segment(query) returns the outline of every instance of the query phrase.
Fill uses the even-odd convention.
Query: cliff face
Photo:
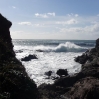
[[[11,27],[12,23],[5,18],[0,14],[0,99],[37,99],[38,97],[38,92],[36,84],[29,78],[27,74],[23,65],[15,58],[15,54],[13,50],[13,45],[11,40],[9,28]]]

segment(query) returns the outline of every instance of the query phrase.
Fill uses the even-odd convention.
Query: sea
[[[32,55],[36,55],[38,59],[33,59],[30,61],[22,61],[22,63],[26,69],[26,73],[27,72],[29,77],[35,81],[35,82],[38,86],[43,83],[50,83],[50,84],[54,82],[54,79],[52,78],[56,78],[59,77],[56,73],[58,69],[67,69],[69,75],[72,75],[76,73],[80,72],[81,68],[81,64],[78,63],[74,61],[75,57],[82,55],[82,53],[83,53],[89,49],[93,48],[95,45],[95,40],[41,40],[35,39],[37,40],[27,39],[13,39],[14,51],[16,52],[16,56],[19,61],[21,61],[21,59],[31,54]],[[45,76],[45,72],[49,72],[47,71],[52,71],[52,74],[49,78],[46,74]]]

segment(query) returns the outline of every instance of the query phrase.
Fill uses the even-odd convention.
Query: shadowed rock
[[[46,74],[49,78],[51,76],[52,72],[53,71],[51,71],[45,72],[45,76]]]
[[[68,97],[70,99],[99,99],[99,79],[97,79],[92,77],[89,77],[82,79],[76,83],[75,84],[71,89],[69,92],[64,95],[64,98]]]
[[[36,55],[29,55],[21,59],[21,61],[29,61],[33,59],[38,59]]]
[[[21,63],[21,62],[16,59],[15,54],[13,50],[12,40],[11,40],[9,28],[11,27],[12,23],[5,18],[0,14],[0,99],[37,99],[38,96],[38,92],[37,87],[34,81],[29,78],[26,72],[24,67]]]
[[[67,69],[61,69],[57,70],[56,74],[60,76],[67,76],[68,74],[68,73]]]

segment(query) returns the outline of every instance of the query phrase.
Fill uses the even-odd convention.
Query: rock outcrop
[[[13,45],[11,39],[9,28],[11,27],[12,23],[5,18],[0,14],[0,99],[37,99],[38,97],[38,92],[37,87],[34,81],[29,78],[26,72],[24,66],[20,63],[22,62],[18,61],[15,57],[15,54],[13,50]]]

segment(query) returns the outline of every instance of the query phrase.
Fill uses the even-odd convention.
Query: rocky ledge
[[[78,73],[74,75],[70,76],[66,74],[66,76],[62,76],[56,80],[55,80],[54,84],[44,84],[40,85],[37,89],[37,87],[34,81],[29,78],[26,72],[24,67],[21,63],[21,62],[17,60],[15,56],[15,52],[13,51],[13,47],[12,40],[11,40],[9,28],[11,27],[12,23],[5,18],[0,14],[0,99],[99,99],[99,39],[96,40],[96,44],[95,48],[88,50],[80,56],[76,57],[74,61],[78,62],[83,65],[82,66],[81,72]],[[48,75],[50,76],[51,74],[49,71]]]

